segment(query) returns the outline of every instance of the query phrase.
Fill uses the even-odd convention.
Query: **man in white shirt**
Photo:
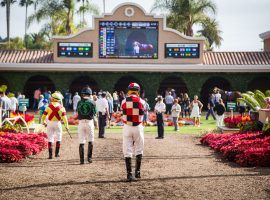
[[[105,129],[107,117],[110,121],[109,116],[108,105],[108,101],[106,99],[106,92],[102,92],[101,97],[96,102],[97,111],[98,115],[99,132],[99,138],[105,138]]]
[[[16,111],[18,107],[18,101],[14,94],[13,93],[9,93],[10,101],[10,111],[12,112],[16,112]]]
[[[2,116],[1,115],[0,117],[2,117],[2,120],[3,120],[8,117],[9,112],[11,108],[11,102],[9,98],[5,95],[5,91],[0,91],[0,106],[2,109]]]
[[[162,96],[158,96],[156,99],[157,102],[155,106],[154,110],[157,116],[157,123],[158,133],[158,137],[155,138],[157,139],[163,139],[164,137],[164,127],[163,114],[165,111],[166,107],[164,103],[163,104],[163,100]]]
[[[73,101],[73,106],[74,116],[76,113],[78,103],[81,99],[81,98],[78,94],[78,92],[75,92],[75,96],[74,94],[72,101]]]

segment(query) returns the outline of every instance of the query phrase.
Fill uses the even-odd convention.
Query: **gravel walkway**
[[[96,139],[94,147],[94,158],[92,164],[79,165],[77,137],[75,135],[72,140],[65,134],[60,158],[51,160],[47,160],[47,150],[39,155],[19,163],[5,164],[0,164],[0,200],[9,199],[77,199],[163,199],[227,199],[270,199],[270,168],[241,168],[231,163],[224,162],[208,148],[204,147],[199,144],[199,139],[192,135],[170,134],[163,140],[155,140],[153,135],[147,134],[145,137],[145,152],[142,167],[142,177],[141,181],[129,183],[125,182],[126,175],[124,161],[122,158],[122,138],[121,134],[107,134],[107,139]]]

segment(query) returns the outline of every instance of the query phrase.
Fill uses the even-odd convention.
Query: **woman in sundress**
[[[195,94],[194,99],[191,103],[190,105],[191,109],[191,113],[190,117],[193,118],[194,118],[194,126],[196,126],[200,127],[200,121],[201,113],[203,105],[198,99],[198,96],[196,95]]]

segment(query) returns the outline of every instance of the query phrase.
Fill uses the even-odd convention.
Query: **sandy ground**
[[[163,199],[262,199],[270,199],[270,168],[241,168],[231,163],[224,162],[208,148],[204,147],[199,144],[199,139],[192,135],[170,134],[163,140],[155,140],[153,135],[149,134],[145,136],[145,150],[142,167],[142,180],[130,183],[125,182],[126,175],[124,161],[122,158],[122,139],[121,134],[107,134],[107,139],[95,139],[93,164],[89,164],[79,165],[78,145],[76,135],[72,140],[65,134],[61,151],[61,157],[56,159],[50,160],[47,159],[47,151],[42,152],[40,155],[27,159],[20,163],[4,164],[0,164],[0,200],[11,199]]]

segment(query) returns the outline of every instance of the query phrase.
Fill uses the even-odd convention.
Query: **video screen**
[[[145,22],[131,21],[99,21],[99,58],[122,58],[127,59],[131,58],[136,59],[158,59],[158,22],[151,22],[143,21]]]
[[[74,42],[70,43],[64,42],[60,42],[62,43],[58,43],[58,57],[75,57],[88,58],[93,56],[93,52],[92,43],[76,43]]]
[[[183,44],[184,43],[171,44],[173,43],[169,44],[167,44],[169,43],[165,44],[165,58],[199,58],[200,54],[200,45],[197,43],[193,44],[189,43]]]

